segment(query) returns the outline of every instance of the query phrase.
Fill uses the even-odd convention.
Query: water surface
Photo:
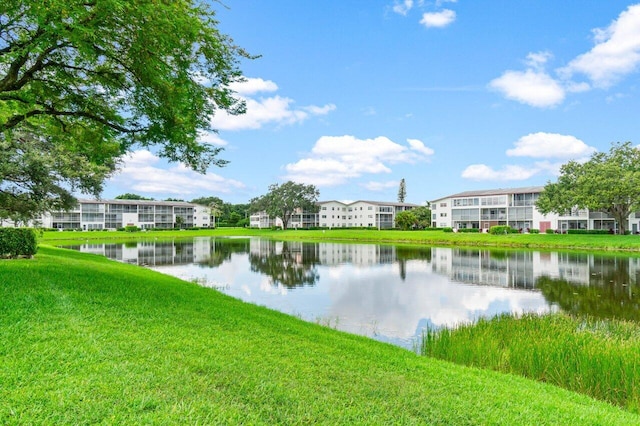
[[[406,247],[389,245],[275,241],[256,238],[226,238],[198,237],[193,239],[169,241],[146,241],[100,244],[85,244],[71,247],[81,251],[101,254],[120,261],[137,264],[212,288],[242,300],[275,309],[307,320],[408,348],[414,347],[425,327],[451,326],[502,313],[549,312],[560,310],[606,318],[613,317],[638,320],[640,309],[637,284],[640,272],[640,261],[637,257],[607,256],[580,253],[490,250],[431,247]]]

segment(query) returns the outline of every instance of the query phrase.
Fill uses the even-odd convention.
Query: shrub
[[[123,229],[127,232],[138,232],[139,230],[138,226],[128,225]]]
[[[529,229],[529,233],[532,234],[538,234],[540,233],[539,229]]]
[[[449,227],[446,227],[442,229],[443,231],[444,232],[449,233],[453,232],[453,228]]]
[[[511,227],[507,225],[502,225],[498,226],[494,226],[490,227],[489,232],[490,234],[495,235],[513,233],[513,231]],[[519,232],[516,229],[515,232]]]
[[[547,234],[553,234],[556,232],[552,229],[548,229],[544,232]]]
[[[480,231],[480,229],[476,228],[462,228],[458,229],[458,232],[465,233],[479,233]]]
[[[33,229],[27,228],[0,228],[0,258],[13,258],[21,256],[25,256],[32,257],[37,251],[37,245],[36,234]]]

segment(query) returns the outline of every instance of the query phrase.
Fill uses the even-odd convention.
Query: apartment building
[[[389,229],[395,227],[395,218],[396,214],[402,211],[414,209],[419,205],[407,203],[368,201],[361,200],[350,203],[345,203],[333,200],[318,203],[319,207],[319,226],[328,228],[345,227],[373,227],[381,229]]]
[[[58,211],[47,213],[40,219],[40,226],[47,228],[62,229],[100,230],[107,229],[113,230],[129,226],[135,226],[142,229],[168,229],[172,228],[209,227],[215,223],[209,207],[184,202],[164,201],[130,200],[97,200],[79,199],[76,207],[68,211]]]
[[[308,228],[313,227],[332,228],[373,227],[381,229],[395,228],[395,217],[397,213],[419,207],[415,204],[390,202],[368,201],[361,200],[349,203],[333,200],[317,202],[318,213],[312,213],[299,210],[293,214],[288,224],[288,228]],[[281,223],[277,224],[263,212],[251,215],[250,222],[250,227],[265,228],[273,225],[281,227]]]
[[[573,209],[562,215],[552,214],[544,215],[537,210],[535,204],[544,188],[540,186],[529,187],[472,191],[461,192],[431,201],[432,221],[432,227],[450,227],[455,229],[470,228],[477,228],[485,230],[497,225],[508,225],[516,229],[539,229],[541,233],[549,229],[558,230],[564,232],[575,229],[594,230],[609,230],[616,231],[618,227],[614,219],[603,212],[591,212],[586,209]],[[640,211],[630,215],[628,229],[633,233],[638,233],[640,229]]]

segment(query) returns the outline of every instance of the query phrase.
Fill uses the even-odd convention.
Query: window
[[[446,217],[447,215],[446,211],[445,213],[440,213],[440,217]]]
[[[323,205],[322,210],[326,210],[328,209],[324,206]]]
[[[440,203],[440,207],[447,207],[447,203]]]

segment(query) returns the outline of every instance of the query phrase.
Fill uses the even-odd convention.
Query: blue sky
[[[106,184],[104,199],[131,192],[160,199],[170,197],[189,200],[202,196],[217,196],[230,203],[244,203],[267,192],[269,184],[290,180],[317,185],[321,200],[396,200],[400,179],[406,179],[407,201],[416,204],[466,190],[542,185],[557,178],[559,166],[569,160],[587,158],[595,151],[607,151],[613,142],[631,141],[637,144],[640,119],[640,3],[612,0],[549,1],[545,0],[435,0],[335,0],[313,1],[289,0],[223,0],[227,8],[214,3],[221,31],[231,36],[237,44],[261,58],[240,63],[247,82],[233,87],[247,102],[247,115],[232,118],[220,112],[211,119],[219,134],[203,134],[203,141],[224,147],[221,157],[231,162],[224,168],[211,168],[204,177],[178,164],[168,164],[149,151],[137,150],[125,159],[121,171]]]

